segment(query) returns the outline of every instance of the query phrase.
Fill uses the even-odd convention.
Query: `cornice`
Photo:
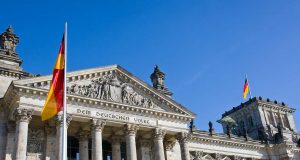
[[[243,139],[233,138],[233,137],[229,139],[230,138],[218,135],[215,135],[211,136],[207,134],[208,135],[202,134],[192,134],[191,139],[190,141],[192,142],[209,144],[214,145],[220,145],[234,147],[248,149],[255,150],[259,150],[264,149],[265,145],[261,144],[257,141],[246,141]]]
[[[291,113],[295,112],[295,109],[286,107],[279,106],[275,104],[271,104],[267,102],[259,101],[258,100],[258,105],[263,107],[266,108],[274,110],[279,110],[283,112],[287,112]]]
[[[102,100],[98,99],[94,99],[86,97],[83,97],[75,95],[67,95],[67,100],[71,101],[70,102],[70,103],[74,102],[78,103],[79,102],[90,105],[96,105],[101,106],[108,107],[112,109],[123,110],[127,111],[140,113],[152,116],[156,116],[156,117],[169,119],[185,121],[191,121],[194,117],[189,116],[176,113],[168,112],[146,108],[139,107],[120,103]],[[44,89],[34,88],[29,87],[20,85],[15,85],[15,87],[19,93],[25,93],[31,95],[46,96],[48,92],[48,91]]]
[[[12,70],[3,68],[0,67],[0,75],[4,76],[9,77],[20,79],[22,78],[29,77],[30,75],[29,73],[21,71],[16,70]]]

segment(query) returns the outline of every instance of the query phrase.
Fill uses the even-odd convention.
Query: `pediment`
[[[70,72],[67,75],[67,94],[70,95],[79,96],[85,98],[100,100],[116,103],[123,104],[160,111],[169,112],[184,115],[189,117],[194,118],[194,114],[181,105],[177,103],[169,97],[161,93],[157,90],[139,79],[121,67],[117,65],[102,67],[92,69]],[[33,78],[14,81],[14,85],[28,87],[33,89],[37,89],[48,90],[50,86],[52,75],[48,76],[44,76]]]

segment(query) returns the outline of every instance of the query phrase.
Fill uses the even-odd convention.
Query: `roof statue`
[[[155,65],[154,71],[151,75],[150,77],[153,84],[153,87],[163,93],[168,96],[172,96],[173,93],[169,91],[167,87],[166,87],[164,83],[165,77],[165,73],[164,73],[159,69],[158,65]]]
[[[11,25],[6,29],[6,31],[0,35],[0,43],[1,49],[5,50],[7,54],[11,55],[16,56],[16,47],[19,42],[19,38],[15,33],[14,35],[14,31]]]

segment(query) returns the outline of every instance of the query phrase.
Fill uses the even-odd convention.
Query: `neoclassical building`
[[[287,106],[286,104],[259,97],[255,97],[224,113],[218,122],[223,126],[224,133],[216,133],[210,121],[207,131],[198,130],[193,124],[195,113],[174,100],[171,93],[164,83],[165,74],[156,66],[150,77],[153,84],[147,84],[123,68],[117,65],[108,66],[71,72],[67,73],[67,91],[68,155],[69,159],[91,160],[244,160],[269,159],[273,160],[290,159],[300,159],[300,137],[295,126],[293,115],[294,109]],[[62,126],[61,115],[42,123],[40,115],[51,81],[51,75],[45,76],[38,76],[24,71],[21,67],[22,61],[16,51],[16,46],[20,39],[14,32],[11,26],[6,31],[0,35],[0,160],[57,160],[60,153],[58,147],[61,142],[60,130]]]

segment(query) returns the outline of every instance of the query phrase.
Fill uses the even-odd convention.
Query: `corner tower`
[[[21,79],[29,76],[29,74],[23,71],[21,67],[22,61],[19,57],[16,51],[16,47],[19,42],[19,38],[14,32],[13,28],[10,25],[6,30],[5,32],[0,35],[0,98],[2,98],[8,87],[11,82],[11,81]]]
[[[218,122],[222,124],[224,133],[231,133],[238,136],[248,136],[253,139],[257,140],[261,140],[270,143],[280,143],[284,141],[293,143],[297,143],[298,140],[297,135],[298,135],[294,120],[293,113],[295,109],[289,107],[283,102],[272,101],[269,99],[264,99],[261,97],[254,97],[246,102],[241,104],[222,114],[222,118]]]

